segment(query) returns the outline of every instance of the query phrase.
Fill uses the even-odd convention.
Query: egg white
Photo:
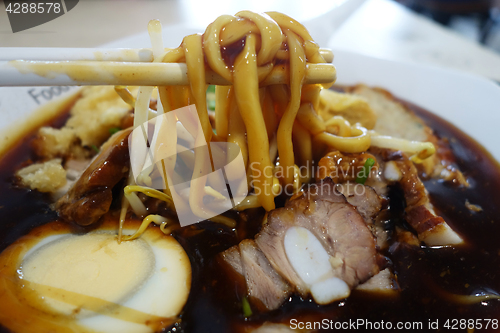
[[[0,272],[6,278],[0,282],[0,303],[0,323],[15,332],[26,332],[36,324],[38,332],[124,332],[153,332],[170,325],[177,319],[189,295],[191,276],[190,262],[183,248],[173,237],[164,235],[157,227],[149,227],[140,239],[118,245],[116,241],[116,224],[106,223],[97,230],[84,235],[73,235],[70,229],[54,222],[57,227],[44,226],[23,237],[0,254],[0,265],[4,264]],[[125,235],[135,232],[136,223],[129,224],[129,228],[124,230]],[[112,267],[113,260],[122,260]],[[128,247],[130,252],[118,253]],[[2,306],[8,313],[2,315]],[[107,284],[98,286],[97,282]],[[9,310],[9,302],[13,304]],[[23,326],[23,322],[31,323]]]

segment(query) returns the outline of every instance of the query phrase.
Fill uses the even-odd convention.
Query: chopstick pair
[[[92,49],[78,48],[74,49],[60,48],[2,48],[0,52],[0,86],[60,86],[83,85],[123,85],[146,86],[177,85],[188,85],[187,66],[183,63],[153,63],[153,53],[151,49]],[[322,55],[327,63],[317,64],[307,64],[304,84],[333,82],[336,77],[335,67],[329,63],[333,61],[333,53],[327,49],[319,49]],[[289,74],[284,66],[276,66],[261,84],[265,85],[289,83]],[[230,85],[231,83],[208,69],[206,75],[207,84]]]

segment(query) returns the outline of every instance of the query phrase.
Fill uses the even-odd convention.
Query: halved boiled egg
[[[69,225],[58,222],[53,222],[37,228],[11,245],[0,254],[0,324],[15,332],[156,332],[175,323],[188,297],[191,281],[191,268],[189,260],[183,248],[173,237],[165,235],[156,227],[149,228],[139,239],[118,243],[116,233],[116,222],[107,221],[95,231],[82,235],[72,234]],[[126,224],[125,233],[132,234],[141,223],[133,221]]]

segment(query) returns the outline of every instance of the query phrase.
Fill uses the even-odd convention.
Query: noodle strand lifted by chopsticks
[[[272,165],[268,154],[269,148],[269,142],[263,115],[259,101],[257,62],[255,50],[256,39],[255,35],[251,34],[246,39],[245,46],[242,52],[237,56],[234,67],[234,84],[235,94],[240,114],[244,122],[247,129],[247,139],[250,144],[249,149],[249,157],[253,180],[254,190],[262,206],[267,210],[271,210],[275,208],[274,199],[271,189],[272,185]]]
[[[292,168],[295,163],[292,140],[292,128],[298,111],[300,106],[300,102],[302,85],[305,73],[305,67],[306,63],[304,50],[297,36],[289,30],[286,35],[288,40],[290,56],[290,89],[291,99],[280,122],[278,129],[278,151],[280,158],[280,165],[285,170],[284,175],[284,180],[285,184],[289,184],[293,183],[293,173],[287,172]]]
[[[302,183],[310,181],[312,174],[311,166],[319,157],[317,151],[323,146],[350,153],[364,152],[372,145],[385,148],[408,150],[415,154],[415,159],[423,159],[434,152],[432,144],[411,142],[378,136],[357,124],[351,124],[341,117],[334,117],[325,122],[318,114],[320,90],[334,84],[303,84],[307,69],[306,65],[325,62],[319,50],[304,26],[286,15],[275,12],[260,14],[243,10],[235,15],[223,15],[210,24],[203,35],[197,34],[186,36],[179,47],[165,52],[161,38],[161,26],[158,21],[151,21],[148,28],[150,34],[155,62],[186,62],[189,86],[158,86],[158,112],[148,109],[153,87],[140,87],[136,101],[125,87],[117,87],[117,91],[128,104],[135,104],[134,128],[143,125],[156,114],[166,113],[195,103],[201,127],[196,130],[194,123],[180,124],[156,124],[152,147],[158,142],[168,142],[163,148],[162,155],[172,157],[161,161],[160,171],[165,187],[163,192],[136,185],[130,176],[122,211],[120,229],[129,203],[136,214],[144,218],[145,228],[149,222],[159,223],[166,230],[167,217],[148,215],[137,192],[165,201],[172,211],[181,212],[189,209],[199,218],[209,218],[213,213],[202,203],[209,197],[215,200],[222,195],[218,191],[225,186],[223,178],[210,174],[215,171],[210,144],[208,150],[210,165],[205,164],[207,151],[181,157],[182,162],[188,159],[193,167],[189,194],[168,186],[167,175],[175,175],[176,154],[193,148],[183,146],[182,142],[189,133],[195,138],[191,145],[222,141],[236,144],[242,154],[248,178],[239,186],[248,188],[254,192],[237,206],[237,210],[261,206],[269,211],[275,208],[274,199],[283,187],[291,186],[294,192],[299,190]],[[207,110],[206,81],[207,73],[215,73],[233,85],[215,87],[215,114],[213,127]],[[272,69],[282,71],[290,79],[288,84],[263,85]],[[220,214],[209,219],[234,227],[235,221]],[[140,176],[143,184],[151,183],[153,176],[144,170]],[[143,126],[141,135],[131,140],[148,139],[148,126]],[[228,163],[235,157],[231,151],[226,158]],[[143,155],[144,165],[148,167],[148,156]],[[301,167],[306,167],[307,173],[301,174]]]

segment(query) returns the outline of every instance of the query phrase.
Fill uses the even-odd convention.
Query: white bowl
[[[496,160],[500,162],[500,150],[497,125],[500,121],[500,86],[489,79],[463,72],[432,66],[386,60],[340,50],[334,50],[334,63],[337,69],[337,84],[349,84],[364,83],[371,86],[377,86],[387,89],[396,96],[422,107],[447,120],[472,137],[481,144],[494,156]]]

